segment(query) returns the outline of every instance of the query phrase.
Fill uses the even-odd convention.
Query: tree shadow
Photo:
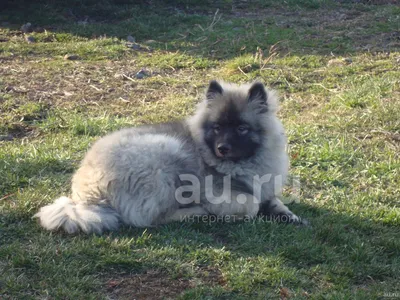
[[[300,55],[317,54],[327,55],[331,54],[342,55],[360,52],[388,52],[400,49],[400,38],[395,20],[398,12],[394,5],[377,6],[360,3],[343,4],[336,2],[319,6],[313,9],[294,5],[281,6],[268,2],[264,4],[258,2],[243,8],[234,3],[219,2],[171,1],[163,5],[157,2],[135,1],[118,2],[100,1],[78,1],[79,5],[63,5],[56,1],[33,3],[18,1],[12,5],[8,5],[9,12],[0,14],[3,26],[14,30],[30,21],[33,25],[31,29],[38,32],[39,39],[45,29],[56,34],[51,41],[67,41],[81,38],[94,39],[107,37],[126,41],[128,35],[135,39],[134,45],[128,45],[134,53],[142,50],[186,53],[194,57],[212,60],[226,60],[250,54],[255,56],[255,64],[268,63],[267,58],[275,53]],[[374,9],[380,10],[378,15]]]
[[[201,266],[225,264],[213,256],[214,251],[223,251],[229,257],[239,258],[250,263],[255,269],[260,258],[272,261],[276,261],[279,266],[307,276],[317,270],[319,274],[324,274],[329,277],[332,283],[337,284],[344,281],[354,285],[383,281],[390,278],[397,278],[399,269],[398,258],[400,251],[400,244],[392,239],[397,235],[398,228],[394,225],[344,213],[340,213],[303,204],[297,204],[292,207],[295,212],[300,211],[310,222],[310,226],[297,226],[285,224],[271,223],[259,218],[249,222],[223,223],[183,223],[171,224],[160,228],[140,229],[126,228],[117,233],[111,233],[110,238],[128,238],[134,236],[141,236],[144,232],[153,238],[152,246],[161,249],[168,247],[176,248],[186,259],[193,259],[193,252],[197,253],[197,263]],[[156,265],[157,267],[164,268],[163,263]],[[237,265],[238,270],[242,267]]]

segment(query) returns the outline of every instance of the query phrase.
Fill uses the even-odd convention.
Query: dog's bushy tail
[[[33,216],[40,219],[40,222],[43,227],[48,230],[55,230],[62,229],[71,234],[81,230],[86,233],[101,233],[105,230],[113,230],[117,228],[119,224],[119,214],[111,207],[104,205],[85,204],[75,203],[68,197],[60,197],[53,203],[43,207]]]

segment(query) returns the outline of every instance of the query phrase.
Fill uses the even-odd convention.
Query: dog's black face
[[[244,97],[235,95],[225,94],[220,84],[216,81],[212,81],[207,92],[207,97],[209,104],[208,119],[203,123],[204,136],[204,140],[215,156],[221,159],[227,159],[235,161],[253,156],[262,142],[265,132],[259,125],[258,119],[265,117],[261,115],[267,111],[267,106],[266,101],[267,95],[263,85],[258,83],[254,84],[250,89],[248,95]]]
[[[249,125],[239,120],[234,120],[231,122],[226,122],[222,121],[216,122],[207,122],[205,125],[205,135],[204,137],[205,141],[209,147],[218,158],[225,159],[230,159],[235,161],[253,156],[260,145],[253,140],[252,140],[251,136],[255,134]]]
[[[224,110],[220,111],[217,115],[211,117],[204,125],[204,137],[205,141],[214,154],[221,159],[228,159],[236,161],[253,156],[260,145],[259,131],[254,128],[248,123],[242,119],[240,113],[233,104],[226,106]]]

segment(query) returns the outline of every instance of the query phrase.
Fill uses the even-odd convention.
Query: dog
[[[55,202],[41,208],[35,216],[46,230],[62,229],[68,233],[82,232],[99,234],[106,230],[116,230],[121,223],[138,227],[155,226],[196,216],[216,215],[221,216],[253,217],[260,213],[271,215],[285,216],[289,222],[300,222],[300,218],[290,211],[279,199],[288,172],[289,162],[286,150],[286,138],[283,126],[277,117],[278,101],[275,92],[267,89],[259,82],[242,85],[231,84],[213,80],[209,84],[203,99],[193,115],[181,121],[122,129],[98,140],[87,153],[72,179],[72,192],[70,196],[58,198]]]

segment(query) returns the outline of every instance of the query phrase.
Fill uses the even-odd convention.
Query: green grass
[[[399,8],[384,1],[364,1],[344,2],[324,0],[284,1],[205,1],[193,0],[137,2],[128,0],[122,1],[35,1],[21,1],[7,3],[7,9],[0,14],[0,298],[9,299],[133,299],[280,299],[371,299],[400,297],[400,209],[399,205],[400,179],[400,77]],[[141,229],[124,227],[118,231],[100,236],[79,234],[74,236],[46,232],[31,218],[40,207],[69,192],[71,176],[90,145],[100,136],[123,127],[182,118],[192,113],[199,98],[209,80],[216,78],[239,83],[259,79],[280,93],[282,101],[280,115],[288,133],[291,174],[301,176],[300,202],[289,206],[294,212],[310,221],[311,227],[295,227],[258,221],[232,224],[177,223],[157,228]],[[33,24],[35,43],[28,43],[19,28],[28,21]],[[127,35],[134,36],[138,44],[133,48],[127,47]],[[136,72],[145,69],[148,76],[137,80]],[[64,60],[66,54],[78,55],[78,60]]]

